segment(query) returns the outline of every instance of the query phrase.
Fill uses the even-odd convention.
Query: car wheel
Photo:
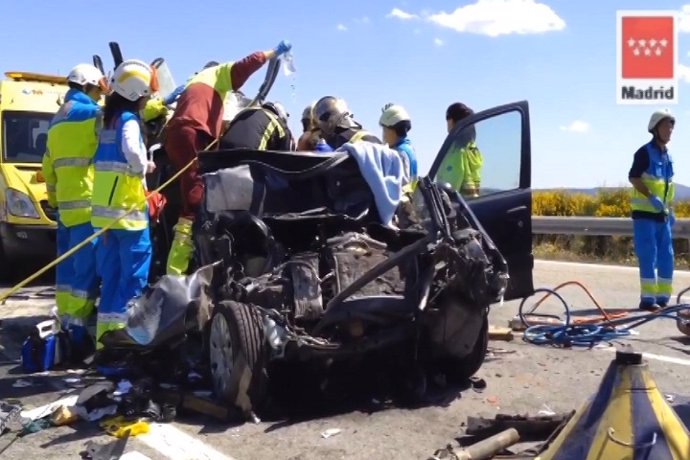
[[[488,349],[489,338],[488,325],[488,316],[485,316],[482,322],[481,329],[472,351],[467,355],[461,358],[445,357],[439,363],[439,370],[445,374],[447,380],[452,383],[465,383],[480,369],[484,362]]]
[[[246,413],[262,408],[267,396],[267,376],[266,369],[267,357],[263,326],[259,313],[249,305],[225,300],[215,306],[209,329],[208,351],[210,371],[215,395],[224,403],[238,407]]]

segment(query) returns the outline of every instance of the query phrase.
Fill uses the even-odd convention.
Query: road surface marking
[[[217,451],[202,441],[193,437],[181,430],[169,424],[151,423],[149,426],[149,433],[139,435],[135,438],[155,450],[167,457],[174,460],[236,460],[231,457],[225,455]]]
[[[150,457],[144,455],[137,451],[132,451],[122,455],[119,460],[151,460]]]
[[[650,359],[673,364],[677,364],[686,366],[690,366],[690,360],[671,356],[653,354],[653,353],[642,352],[643,358]],[[613,347],[607,347],[605,348],[597,348],[597,350],[602,350],[616,353],[617,349]]]
[[[551,260],[535,259],[535,269],[540,265],[552,265],[564,268],[568,267],[575,268],[600,269],[630,271],[638,272],[638,267],[634,266],[628,266],[614,265],[591,263],[560,261]],[[675,270],[673,274],[684,275],[690,275],[690,271],[686,270]]]

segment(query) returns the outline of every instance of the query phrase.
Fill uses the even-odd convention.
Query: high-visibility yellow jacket
[[[110,227],[111,229],[144,230],[148,225],[146,193],[141,172],[136,172],[132,170],[122,150],[123,125],[130,120],[140,121],[136,114],[129,112],[123,112],[111,127],[104,127],[101,132],[98,148],[94,160],[94,184],[92,200],[92,215],[91,222],[94,228],[101,228],[118,221]]]
[[[465,195],[477,196],[480,186],[481,178],[481,170],[483,163],[483,159],[481,153],[473,141],[462,147],[457,146],[453,146],[444,157],[437,173],[436,180],[440,182],[447,182],[456,190]]]
[[[66,94],[65,101],[54,117],[48,130],[46,151],[42,163],[42,171],[46,181],[49,205],[57,207],[60,221],[66,228],[86,223],[91,219],[91,197],[93,186],[93,171],[92,162],[98,143],[98,132],[100,127],[101,109],[98,104],[82,91],[71,89]]]
[[[647,186],[651,194],[655,195],[661,199],[666,207],[670,207],[675,195],[675,186],[673,182],[673,177],[674,173],[672,160],[670,156],[667,152],[662,152],[652,141],[642,147],[648,155],[648,162],[646,170],[642,173],[641,178],[642,182]],[[660,211],[656,210],[648,198],[638,191],[633,186],[631,194],[631,209],[634,211],[642,211],[648,213],[658,214]]]

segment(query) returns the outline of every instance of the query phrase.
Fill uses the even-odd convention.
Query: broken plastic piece
[[[342,430],[338,428],[330,428],[332,429],[328,429],[321,433],[321,437],[326,439],[337,435],[341,433]]]
[[[65,406],[60,406],[52,412],[51,416],[50,416],[52,424],[56,426],[68,425],[78,420],[79,416],[73,408]]]
[[[125,417],[120,416],[105,420],[100,425],[108,434],[120,438],[126,435],[131,436],[135,436],[149,432],[149,424],[146,422],[140,419],[134,421],[128,420]]]

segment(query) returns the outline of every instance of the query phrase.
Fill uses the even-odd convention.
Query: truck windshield
[[[4,162],[15,163],[41,163],[46,149],[47,135],[50,122],[54,114],[42,112],[14,111],[4,111],[2,117],[2,154]]]

